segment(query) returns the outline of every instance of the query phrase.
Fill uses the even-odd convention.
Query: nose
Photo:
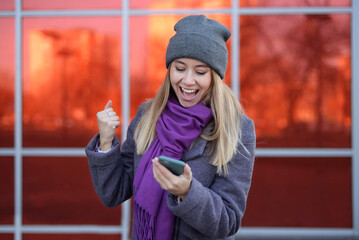
[[[183,78],[182,82],[186,85],[192,85],[196,82],[195,81],[194,75],[192,71],[186,71],[186,73],[184,77]]]

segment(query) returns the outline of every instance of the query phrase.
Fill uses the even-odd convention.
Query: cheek
[[[173,88],[176,84],[178,84],[180,77],[176,73],[171,71],[170,74],[170,81]]]
[[[202,81],[202,89],[205,89],[203,90],[208,91],[211,85],[211,78],[210,77],[203,80],[205,81]]]

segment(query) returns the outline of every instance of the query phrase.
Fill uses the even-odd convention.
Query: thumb
[[[187,163],[184,168],[184,170],[183,174],[185,178],[191,179],[192,178],[192,174],[191,169]]]
[[[105,108],[105,109],[113,107],[112,106],[112,102],[113,101],[109,100],[106,105]]]

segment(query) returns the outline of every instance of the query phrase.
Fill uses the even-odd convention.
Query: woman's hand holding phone
[[[182,199],[184,199],[188,193],[189,191],[192,179],[192,173],[190,167],[186,163],[183,169],[183,174],[177,176],[174,174],[163,165],[160,163],[158,158],[157,157],[151,161],[153,161],[153,171],[154,177],[159,184],[161,185],[162,189],[163,189],[169,192],[174,195],[178,196]]]

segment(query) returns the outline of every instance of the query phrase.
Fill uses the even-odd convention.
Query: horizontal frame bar
[[[80,234],[84,233],[103,234],[123,234],[123,228],[119,225],[62,225],[22,225],[21,230],[22,233],[34,233],[38,234],[57,233],[63,233],[70,234],[68,233]],[[11,225],[0,225],[0,233],[14,233],[15,227]]]
[[[243,227],[237,232],[236,236],[240,237],[240,239],[257,239],[255,240],[262,239],[304,239],[308,238],[313,239],[313,238],[318,239],[334,239],[351,238],[354,236],[354,232],[352,229],[342,228],[335,229],[333,228],[265,228],[247,227]]]
[[[257,149],[256,150],[256,157],[352,157],[353,153],[351,149],[335,149],[331,148],[329,149],[325,148],[323,149],[301,148],[289,148],[285,149],[281,148],[282,149],[268,148],[259,148]]]
[[[292,237],[297,239],[299,238],[334,238],[353,237],[355,232],[351,229],[341,228],[336,229],[330,228],[270,228],[248,227],[243,227],[237,232],[236,236],[247,239],[252,238],[283,238],[287,239]],[[120,226],[112,225],[109,226],[105,225],[22,225],[22,232],[25,233],[39,234],[56,233],[63,233],[70,234],[68,233],[80,234],[84,233],[101,234],[122,234],[124,229]],[[14,226],[10,225],[0,225],[0,233],[14,233]]]
[[[339,148],[325,148],[321,149],[305,148],[282,148],[278,149],[274,148],[256,148],[256,157],[352,157],[353,153],[351,149],[347,148],[343,149]],[[82,157],[86,156],[84,148],[23,148],[21,151],[21,155],[25,157],[32,156],[47,157],[51,156],[60,157],[65,156]],[[0,156],[14,156],[16,151],[12,148],[0,148]]]
[[[282,148],[278,149],[274,148],[256,148],[256,157],[352,157],[353,153],[350,148],[340,149],[342,148],[325,148],[321,149],[305,148]],[[55,156],[62,157],[62,156],[85,157],[86,156],[84,148],[23,148],[21,151],[21,155],[25,157],[32,156],[47,157],[51,156]],[[16,151],[12,148],[0,148],[0,156],[14,156]]]
[[[353,9],[350,7],[295,7],[265,8],[261,8],[239,8],[234,10],[231,8],[209,9],[166,9],[158,10],[136,9],[132,9],[128,10],[129,17],[130,16],[164,15],[169,14],[232,14],[234,13],[240,15],[282,15],[305,14],[344,14],[342,13],[351,14]],[[20,12],[22,17],[67,17],[80,16],[123,16],[123,9],[118,10],[24,10]],[[0,11],[0,17],[14,16],[16,14],[12,11]]]
[[[14,17],[15,15],[14,11],[0,11],[0,18],[3,17]]]

